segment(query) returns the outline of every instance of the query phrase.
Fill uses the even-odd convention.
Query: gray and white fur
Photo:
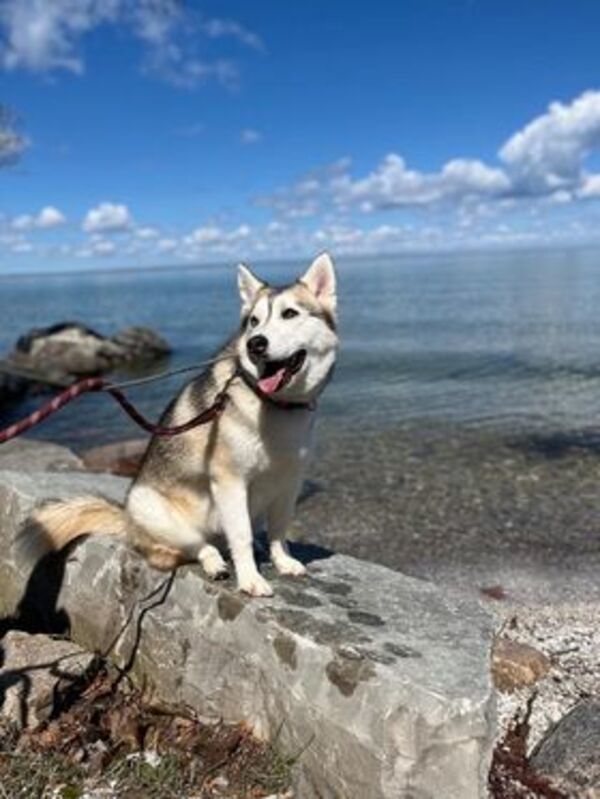
[[[32,526],[47,548],[59,549],[80,536],[94,533],[122,535],[156,567],[169,570],[184,562],[198,560],[211,579],[226,574],[228,568],[214,540],[222,533],[226,537],[240,590],[255,597],[272,595],[271,586],[259,572],[253,554],[253,529],[259,519],[266,519],[271,559],[279,574],[301,576],[306,568],[289,554],[285,538],[294,510],[310,450],[315,402],[328,382],[337,354],[335,271],[330,256],[325,253],[318,256],[300,279],[285,288],[272,288],[241,264],[238,275],[242,323],[238,332],[217,355],[215,364],[201,377],[191,380],[171,403],[161,418],[161,425],[181,425],[211,405],[219,392],[225,390],[230,398],[222,414],[209,423],[172,438],[153,437],[123,507],[92,497],[47,504],[35,512]]]

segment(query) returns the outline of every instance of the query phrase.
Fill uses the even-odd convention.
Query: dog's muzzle
[[[268,339],[263,335],[259,334],[251,337],[248,341],[246,346],[251,360],[255,363],[264,356],[268,348]]]
[[[302,349],[297,351],[287,359],[277,360],[262,360],[262,372],[258,382],[258,386],[264,394],[272,394],[283,389],[300,370],[304,364],[307,354],[306,350]]]

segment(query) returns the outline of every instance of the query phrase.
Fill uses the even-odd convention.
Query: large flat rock
[[[484,796],[494,729],[494,702],[489,663],[493,625],[487,613],[474,602],[374,564],[317,550],[304,552],[311,560],[309,579],[298,582],[274,578],[275,596],[267,601],[242,598],[229,583],[208,584],[197,567],[184,567],[174,577],[152,571],[140,558],[112,539],[93,538],[78,546],[63,564],[54,557],[29,572],[17,562],[13,539],[22,521],[38,501],[86,492],[122,499],[127,481],[114,477],[80,474],[29,474],[2,472],[0,484],[0,612],[31,630],[37,623],[70,628],[73,639],[81,645],[108,655],[153,689],[162,700],[188,705],[205,715],[248,721],[259,734],[276,738],[286,753],[299,754],[298,795],[305,799],[399,799],[473,799]]]

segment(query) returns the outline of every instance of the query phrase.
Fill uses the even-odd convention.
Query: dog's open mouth
[[[306,350],[302,349],[297,351],[287,359],[281,360],[266,361],[263,366],[262,375],[258,381],[258,386],[263,393],[270,395],[280,390],[287,385],[292,378],[302,367],[306,358]]]

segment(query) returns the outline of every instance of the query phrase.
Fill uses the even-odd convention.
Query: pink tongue
[[[279,388],[284,378],[285,372],[285,367],[281,367],[274,375],[260,379],[258,385],[262,392],[266,394],[271,394],[276,392]]]

